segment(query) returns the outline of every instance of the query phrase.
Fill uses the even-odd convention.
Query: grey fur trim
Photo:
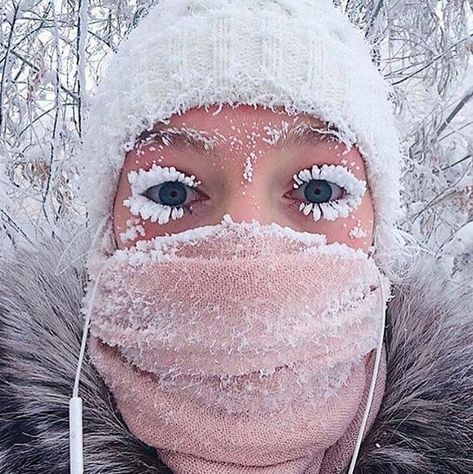
[[[422,256],[412,262],[403,283],[397,283],[394,299],[389,303],[387,331],[385,339],[387,344],[387,384],[382,406],[374,425],[364,441],[356,473],[365,474],[412,474],[446,474],[473,473],[473,296],[470,289],[450,281],[440,266],[429,256]]]
[[[85,270],[82,261],[66,268],[73,256],[63,252],[70,238],[64,237],[64,245],[56,239],[42,244],[37,252],[20,250],[14,261],[2,262],[0,267],[0,473],[5,474],[69,474],[69,443],[68,406],[72,391],[81,341],[83,322],[79,311],[86,279]],[[93,366],[86,357],[81,374],[80,395],[83,399],[85,470],[86,474],[167,474],[171,472],[157,457],[154,449],[146,445],[130,433],[114,405],[113,398]],[[88,242],[77,242],[78,250],[85,251]]]
[[[381,410],[374,425],[364,441],[356,472],[360,474],[392,474],[473,473],[473,352],[472,295],[447,281],[439,266],[428,256],[414,260],[403,283],[397,285],[394,299],[389,303],[387,337],[388,372],[387,387]],[[82,331],[82,321],[79,311],[86,279],[83,259],[77,257],[89,246],[87,239],[75,242],[67,249],[72,236],[48,240],[35,251],[19,250],[14,259],[0,261],[0,473],[5,474],[68,474],[68,402],[71,395]],[[129,432],[114,404],[113,398],[86,356],[82,372],[80,393],[84,403],[85,472],[89,474],[154,474],[171,472],[159,459],[154,449],[144,444]],[[63,270],[66,260],[70,266]]]

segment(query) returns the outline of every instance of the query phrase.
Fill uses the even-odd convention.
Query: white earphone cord
[[[375,361],[367,402],[356,443],[349,469],[347,474],[353,474],[358,457],[369,414],[372,404],[380,364],[383,345],[386,317],[385,302],[385,295],[383,283],[379,274],[378,276],[380,285],[381,297],[381,326]]]
[[[70,471],[71,474],[83,474],[83,436],[82,413],[82,400],[79,396],[79,383],[81,370],[85,353],[87,339],[92,310],[96,291],[103,269],[103,267],[99,273],[94,284],[85,319],[81,342],[80,352],[76,371],[72,397],[69,402],[69,439]],[[104,220],[97,230],[91,243],[91,247],[95,247],[96,239],[106,220]]]
[[[70,439],[70,474],[83,474],[83,440],[82,417],[82,400],[78,395],[80,375],[84,357],[88,333],[94,299],[99,280],[103,270],[102,269],[96,279],[89,302],[85,320],[80,352],[76,373],[72,397],[69,403]],[[353,474],[358,456],[372,403],[379,369],[384,338],[385,322],[386,318],[385,305],[385,295],[383,283],[380,276],[378,276],[380,285],[381,297],[381,326],[375,361],[367,402],[356,443],[350,466],[347,474]]]

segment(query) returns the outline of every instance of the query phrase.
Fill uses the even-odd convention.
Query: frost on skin
[[[152,187],[169,182],[180,182],[191,188],[197,187],[201,182],[196,180],[194,175],[188,176],[172,167],[164,167],[154,164],[150,170],[129,171],[128,176],[128,180],[131,186],[132,194],[130,198],[124,200],[123,204],[130,208],[130,212],[136,216],[141,216],[144,220],[148,219],[159,224],[166,224],[170,218],[175,220],[183,217],[184,213],[183,207],[174,207],[157,203],[142,194]]]
[[[340,199],[322,203],[301,203],[298,209],[306,215],[312,214],[315,222],[322,218],[332,221],[340,217],[348,217],[349,213],[358,207],[366,190],[366,182],[357,178],[345,167],[338,165],[328,165],[324,164],[321,168],[315,164],[311,170],[307,169],[303,169],[293,176],[294,182],[294,189],[298,189],[300,186],[313,180],[326,180],[339,186],[345,190],[346,194]]]
[[[182,206],[184,211],[183,218],[174,220],[171,214],[166,225],[155,225],[148,219],[143,221],[147,240],[162,234],[180,232],[193,227],[215,223],[229,210],[236,221],[256,219],[268,222],[275,222],[314,232],[326,232],[331,240],[344,241],[358,247],[366,247],[369,243],[368,239],[355,241],[350,238],[349,231],[357,222],[349,220],[352,214],[358,217],[371,216],[369,197],[362,200],[362,204],[345,219],[336,219],[333,224],[327,220],[314,221],[312,214],[306,217],[298,208],[300,203],[332,201],[343,197],[343,190],[333,183],[331,198],[328,186],[320,187],[326,197],[315,198],[319,188],[313,182],[293,191],[293,175],[304,168],[311,168],[315,163],[321,167],[324,163],[338,165],[340,158],[346,158],[348,168],[361,180],[366,180],[364,172],[351,169],[348,164],[354,159],[363,166],[362,156],[354,149],[352,155],[342,156],[343,144],[333,136],[333,125],[311,117],[300,116],[287,118],[285,127],[283,119],[269,111],[260,111],[254,115],[229,111],[225,121],[221,112],[218,121],[209,114],[204,114],[202,110],[189,111],[188,119],[175,117],[174,130],[194,130],[201,136],[219,139],[220,147],[208,154],[200,142],[188,148],[191,141],[178,134],[172,134],[173,144],[168,148],[156,139],[153,152],[147,147],[143,160],[136,156],[136,150],[128,156],[125,168],[121,174],[121,187],[115,200],[115,237],[120,248],[128,247],[135,242],[120,245],[119,233],[127,231],[126,220],[134,216],[122,202],[133,195],[127,177],[131,170],[148,169],[153,165],[172,166],[188,175],[194,174],[203,183],[194,190],[185,188],[181,183],[171,183],[157,186],[143,194],[156,203],[173,207]],[[281,137],[277,144],[272,146],[262,140],[267,136],[264,127],[281,130]],[[150,131],[158,134],[163,128],[161,124],[154,124]],[[288,199],[287,194],[301,196],[296,199]],[[347,221],[347,227],[342,229],[343,221]],[[370,226],[363,224],[363,228],[371,230]],[[159,156],[163,156],[163,162],[158,162]],[[173,199],[170,193],[174,188]]]
[[[285,121],[282,121],[282,128],[274,128],[269,125],[264,127],[264,129],[269,137],[270,138],[262,138],[262,141],[270,145],[276,145],[279,141],[286,133],[287,135],[289,123]]]
[[[351,237],[354,239],[358,239],[365,238],[368,236],[367,232],[360,227],[360,225],[359,225],[352,228],[349,233],[350,237]]]
[[[145,231],[144,227],[140,223],[140,219],[128,219],[126,223],[127,224],[127,228],[126,232],[123,232],[119,235],[121,242],[125,243],[126,242],[135,240],[138,236],[145,237]]]
[[[226,213],[219,224],[196,227],[181,232],[159,236],[146,240],[138,240],[133,247],[117,250],[113,257],[132,266],[139,266],[155,261],[165,261],[175,256],[177,248],[185,244],[191,250],[195,245],[211,236],[227,241],[230,234],[238,236],[245,236],[246,245],[231,248],[235,255],[244,255],[251,247],[262,241],[262,237],[281,239],[291,242],[297,247],[316,247],[318,252],[322,252],[326,249],[331,251],[335,250],[341,254],[347,251],[354,252],[347,245],[338,243],[328,246],[325,234],[297,231],[287,226],[281,226],[275,223],[262,225],[256,219],[249,222],[234,222],[231,215]],[[267,252],[273,252],[275,248],[271,245],[267,248]],[[359,256],[363,255],[362,250],[355,250]],[[313,258],[312,254],[307,258]],[[263,252],[264,248],[259,248]],[[221,248],[225,250],[226,246]]]
[[[160,150],[173,144],[175,137],[180,136],[186,138],[191,138],[196,141],[202,143],[205,150],[214,150],[216,145],[220,143],[223,137],[221,135],[209,136],[203,132],[189,127],[185,127],[183,122],[183,126],[179,128],[175,127],[168,127],[159,131],[151,130],[147,130],[139,136],[136,143],[138,151],[139,150],[148,145],[150,151],[154,151],[156,148],[150,145],[158,144]],[[131,141],[125,148],[127,151],[131,145]]]
[[[245,180],[249,181],[247,182],[252,182],[253,178],[253,170],[252,159],[256,158],[255,157],[253,152],[245,160],[243,176]]]

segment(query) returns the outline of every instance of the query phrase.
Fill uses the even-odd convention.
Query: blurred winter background
[[[156,1],[94,0],[0,0],[1,29],[0,34],[0,248],[5,251],[35,240],[39,232],[55,233],[64,222],[82,222],[85,211],[76,200],[80,141],[90,97],[107,61],[122,39]],[[438,256],[450,270],[452,278],[473,281],[473,0],[334,0],[362,30],[373,46],[373,55],[387,80],[395,86],[395,99],[400,125],[409,144],[409,160],[405,167],[403,179],[403,196],[406,216],[401,226],[416,237],[423,246]]]

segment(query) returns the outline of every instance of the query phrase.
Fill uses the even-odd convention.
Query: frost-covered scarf
[[[384,305],[379,286],[383,279],[372,258],[365,253],[341,244],[326,244],[323,236],[297,232],[274,225],[223,223],[137,243],[132,249],[114,251],[103,267],[94,298],[89,349],[94,363],[113,393],[120,411],[130,430],[144,442],[156,448],[163,461],[177,474],[263,473],[268,474],[335,473],[346,467],[350,460],[366,404]],[[368,428],[379,410],[385,383],[384,352],[368,423]]]

